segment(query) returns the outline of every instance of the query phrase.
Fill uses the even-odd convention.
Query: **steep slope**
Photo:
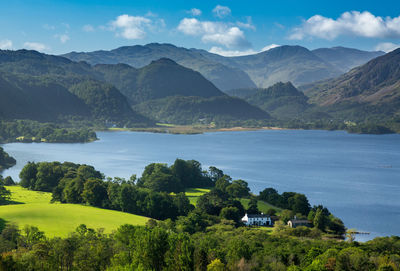
[[[101,76],[88,64],[83,62],[77,63],[65,58],[43,54],[35,51],[20,50],[16,51],[0,51],[0,92],[4,98],[0,102],[0,117],[9,119],[18,118],[34,119],[42,121],[49,120],[53,121],[70,115],[79,116],[86,118],[127,122],[142,122],[146,119],[136,113],[128,106],[127,99],[116,89],[101,81]],[[90,84],[86,83],[89,79]]]
[[[85,53],[72,52],[63,56],[75,61],[85,61],[93,65],[98,64],[114,64],[123,63],[128,64],[136,68],[140,68],[149,64],[153,61],[162,58],[168,58],[173,60],[179,64],[186,67],[199,72],[221,90],[226,90],[234,88],[249,87],[255,87],[255,85],[246,73],[239,69],[234,67],[229,67],[218,62],[209,59],[205,57],[201,53],[184,48],[175,46],[170,44],[162,44],[154,43],[143,46],[139,45],[122,47],[109,51],[98,51]]]
[[[35,77],[25,76],[17,76],[0,72],[0,117],[3,119],[23,118],[41,120],[55,120],[61,116],[81,116],[90,117],[90,111],[83,101],[71,93],[64,87],[58,84],[41,80]]]
[[[253,120],[263,120],[270,119],[269,114],[256,107],[249,104],[242,99],[230,97],[226,95],[211,98],[174,96],[148,101],[135,106],[135,110],[150,118],[163,122],[175,124],[186,124],[207,123],[216,122],[220,124],[224,123]]]
[[[164,98],[170,96],[184,96],[211,97],[225,95],[221,91],[214,86],[211,82],[207,80],[199,73],[184,67],[167,58],[162,58],[138,70],[127,65],[96,65],[95,70],[103,74],[105,80],[117,86],[130,100],[134,104],[143,102],[148,100]]]
[[[237,65],[248,74],[258,87],[268,87],[278,82],[285,82],[290,81],[296,86],[328,78],[334,78],[342,73],[332,65],[324,61],[305,48],[300,46],[281,46],[258,54],[233,58]]]
[[[385,53],[381,51],[373,51],[369,52],[351,48],[339,47],[335,47],[331,48],[320,48],[312,51],[314,54],[323,60],[333,65],[337,69],[344,73],[355,67],[362,65],[375,58],[384,55]]]
[[[378,116],[383,117],[392,117],[397,114],[400,114],[400,48],[387,54],[369,61],[368,63],[354,69],[338,78],[326,81],[320,84],[315,85],[312,89],[306,91],[312,102],[322,106],[333,108],[337,110],[357,111],[359,115],[364,115],[364,117]]]

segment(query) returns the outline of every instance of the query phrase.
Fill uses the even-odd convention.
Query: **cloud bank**
[[[117,35],[126,39],[141,39],[145,38],[146,34],[146,30],[151,26],[152,20],[141,16],[132,16],[125,14],[119,16],[113,21],[111,23],[111,30],[117,31]]]
[[[276,44],[272,44],[264,47],[261,50],[257,51],[250,49],[241,51],[239,50],[224,50],[223,48],[214,46],[208,52],[228,57],[241,56],[256,54],[262,52],[267,51],[273,48],[275,48],[281,46]]]
[[[0,40],[0,50],[9,50],[13,49],[13,44],[11,40],[6,39],[4,40]]]
[[[392,18],[390,17],[383,18],[379,16],[376,16],[367,11],[362,12],[356,11],[344,12],[338,19],[329,18],[319,15],[315,15],[304,21],[302,25],[293,29],[292,33],[289,37],[289,39],[296,40],[301,40],[307,37],[314,37],[331,40],[343,35],[350,36],[354,36],[368,38],[400,38],[400,16]]]
[[[383,43],[379,43],[375,48],[375,50],[379,51],[383,51],[387,53],[392,51],[398,48],[400,48],[400,44],[396,44],[389,42],[385,42]]]
[[[27,49],[34,50],[41,52],[43,52],[49,50],[50,48],[44,44],[36,42],[25,42],[23,46]]]
[[[202,42],[207,43],[212,43],[222,45],[228,48],[246,48],[250,47],[250,44],[245,37],[244,33],[239,27],[228,24],[223,22],[201,21],[195,18],[185,18],[180,21],[177,29],[186,35],[197,36],[201,37]]]

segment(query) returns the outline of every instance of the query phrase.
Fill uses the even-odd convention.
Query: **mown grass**
[[[75,204],[70,204],[50,203],[51,197],[51,193],[32,191],[23,188],[19,186],[8,186],[7,189],[11,191],[13,204],[10,205],[0,206],[0,218],[5,220],[8,223],[17,223],[21,228],[25,225],[32,225],[37,227],[51,237],[55,236],[64,237],[77,228],[80,224],[84,224],[91,228],[97,229],[102,228],[109,233],[116,229],[123,224],[143,225],[147,222],[148,218],[146,217],[110,210]]]
[[[258,208],[261,212],[265,213],[270,209],[274,209],[279,213],[282,209],[272,205],[264,201],[259,200],[258,203]],[[250,199],[240,199],[241,203],[247,210]]]
[[[196,206],[197,201],[200,196],[204,194],[209,192],[210,190],[211,189],[203,188],[189,188],[185,190],[186,197],[187,196],[189,199],[191,204],[195,205]]]

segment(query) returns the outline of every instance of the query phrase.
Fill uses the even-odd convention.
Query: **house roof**
[[[288,220],[293,224],[311,224],[311,221],[307,220],[303,220],[293,219],[292,220]]]
[[[247,214],[247,217],[250,218],[268,218],[271,216],[264,214]]]

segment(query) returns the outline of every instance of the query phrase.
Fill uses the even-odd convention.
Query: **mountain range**
[[[64,56],[55,56],[27,50],[9,51],[0,51],[0,119],[31,119],[43,121],[58,121],[62,119],[92,120],[124,126],[153,125],[157,122],[188,124],[217,122],[224,125],[243,122],[276,120],[285,122],[295,120],[305,123],[320,121],[342,123],[347,120],[362,122],[392,121],[400,116],[400,49],[384,55],[380,52],[369,52],[340,47],[316,49],[312,51],[300,46],[282,46],[253,55],[237,57],[224,57],[197,49],[186,49],[167,44],[150,44],[143,46],[122,47],[111,51],[101,51],[89,53],[71,53]],[[209,72],[218,66],[228,67],[230,76],[221,76],[220,79],[230,84],[232,88],[221,89],[200,71],[179,63],[191,63],[192,67],[205,67],[203,63],[211,63]],[[244,84],[236,84],[231,75]],[[135,67],[119,61],[135,63]]]
[[[240,111],[240,120],[257,119],[268,119],[269,115],[260,109],[250,105],[246,102],[229,96],[222,92],[198,72],[182,66],[172,60],[164,58],[152,62],[147,66],[137,69],[127,65],[112,64],[91,66],[85,62],[75,62],[63,57],[43,54],[35,51],[21,50],[17,51],[0,51],[0,95],[5,98],[0,100],[0,118],[5,119],[24,118],[45,121],[54,121],[68,117],[96,120],[134,126],[145,123],[150,124],[165,118],[158,119],[142,106],[137,106],[146,116],[137,112],[131,106],[150,101],[157,101],[158,108],[169,105],[174,98],[181,108],[186,108],[185,114],[175,119],[181,123],[190,124],[196,120],[206,118],[210,122],[216,120],[236,120]],[[190,113],[191,104],[200,105]],[[162,99],[169,97],[168,102],[161,104]]]
[[[99,64],[113,64],[124,63],[136,68],[140,68],[160,58],[169,58],[181,65],[199,72],[222,91],[241,88],[268,87],[278,82],[285,82],[290,81],[296,86],[302,85],[329,78],[336,77],[354,67],[365,63],[371,59],[385,53],[382,52],[369,52],[340,47],[319,49],[312,51],[300,46],[281,46],[253,55],[234,57],[226,57],[203,50],[178,47],[171,44],[164,44],[153,43],[145,45],[126,46],[109,51],[79,52],[73,52],[62,55],[74,61],[85,61],[92,65]]]
[[[349,118],[358,119],[370,119],[383,120],[389,118],[399,118],[400,114],[400,48],[389,53],[374,59],[336,78],[312,84],[303,88],[306,95],[310,97],[310,102],[316,104],[329,111],[339,113]]]

